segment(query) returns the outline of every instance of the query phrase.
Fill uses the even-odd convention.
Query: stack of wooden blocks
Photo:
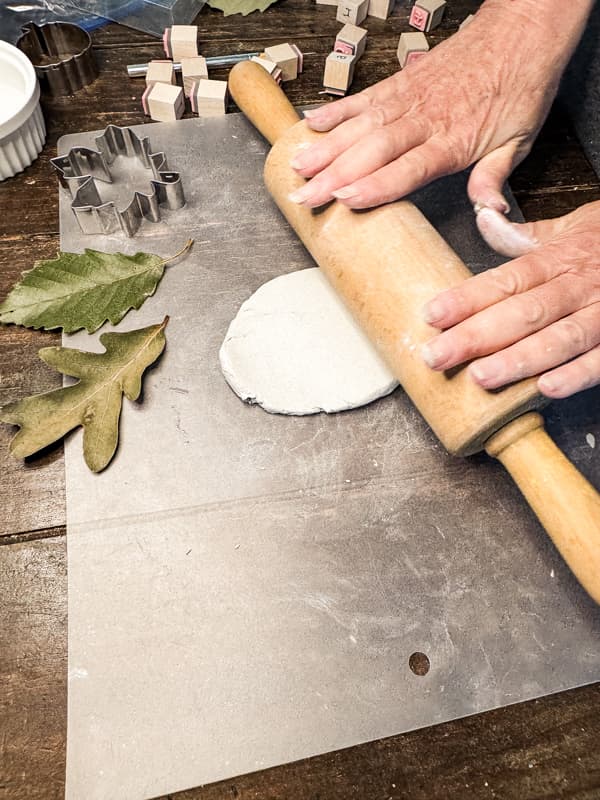
[[[401,34],[397,51],[397,55],[400,67],[404,68],[426,54],[429,50],[429,44],[424,33],[430,31],[439,25],[445,12],[446,0],[416,0],[409,17],[409,24],[419,32],[408,32]]]
[[[337,6],[337,20],[345,24],[336,39],[333,52],[329,54],[326,60],[323,81],[324,93],[342,96],[346,94],[352,82],[356,63],[362,54],[366,43],[367,31],[359,27],[368,15],[387,20],[392,11],[395,0],[316,0],[316,4]],[[410,13],[409,24],[418,30],[418,33],[403,33],[400,38],[397,54],[402,69],[428,52],[429,45],[423,32],[428,32],[440,24],[446,5],[446,0],[416,0]]]
[[[182,89],[176,85],[176,78],[172,60],[154,60],[149,63],[146,78],[146,89],[142,97],[142,105],[145,114],[158,121],[174,121],[184,115],[184,101]]]
[[[326,60],[323,80],[324,92],[332,95],[344,96],[352,81],[356,62],[362,55],[366,46],[367,30],[349,23],[341,29],[336,38],[333,51],[329,55]]]
[[[227,81],[209,80],[206,59],[198,53],[198,27],[191,25],[175,25],[164,30],[163,43],[166,59],[150,61],[146,76],[146,90],[142,98],[143,111],[155,121],[173,121],[181,118],[185,110],[185,97],[189,98],[192,110],[200,116],[212,116],[226,114]],[[175,61],[181,64],[183,89],[177,85],[174,65]]]
[[[296,79],[303,70],[303,55],[299,48],[295,45],[287,43],[266,47],[264,52],[261,56],[263,60],[267,60],[274,64],[279,72],[278,79],[284,82]]]
[[[353,80],[355,65],[365,48],[367,31],[359,27],[368,15],[383,19],[387,19],[392,12],[395,0],[315,0],[318,5],[328,5],[337,7],[336,19],[345,25],[336,38],[334,49],[327,57],[323,79],[324,93],[342,96],[346,94]]]

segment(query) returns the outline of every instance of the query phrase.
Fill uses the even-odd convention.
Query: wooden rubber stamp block
[[[163,43],[166,56],[176,61],[180,61],[183,57],[192,57],[198,55],[198,27],[191,25],[175,25],[165,29],[163,36]]]
[[[176,84],[176,78],[172,62],[169,60],[153,60],[149,62],[146,75],[146,85],[149,87],[157,83]]]
[[[264,56],[262,57],[252,56],[250,60],[258,64],[270,74],[277,83],[280,83],[282,79],[282,74],[281,70],[277,65],[269,59]]]
[[[287,43],[277,45],[265,48],[264,54],[266,58],[275,63],[281,71],[281,80],[285,82],[297,78],[298,74],[302,72],[303,66],[303,55],[297,46]]]
[[[181,62],[183,83],[184,93],[186,97],[190,97],[193,84],[198,82],[201,79],[208,79],[208,70],[206,60],[203,56],[194,56],[190,57],[182,57]]]
[[[334,52],[343,53],[349,55],[355,55],[358,59],[363,53],[366,45],[367,37],[367,30],[351,24],[346,24],[337,35],[334,47]]]
[[[184,111],[184,100],[183,91],[180,87],[169,84],[157,82],[146,89],[142,98],[142,105],[145,113],[150,116],[153,120],[162,122],[173,121],[182,118]]]
[[[418,58],[426,54],[429,50],[429,45],[426,36],[420,32],[407,32],[401,34],[398,46],[397,53],[398,58],[401,68],[403,68]]]
[[[329,6],[333,6],[337,7],[338,3],[338,0],[315,0],[316,4]]]
[[[338,9],[336,18],[339,22],[346,23],[350,23],[357,26],[366,19],[369,4],[369,0],[339,0],[338,5]]]
[[[371,16],[382,19],[387,19],[390,15],[394,6],[395,0],[369,0],[368,15]]]
[[[417,0],[411,11],[409,19],[409,24],[413,27],[421,31],[427,32],[433,29],[439,25],[442,19],[445,10],[446,4],[445,0]]]
[[[194,84],[190,97],[192,109],[199,117],[207,117],[220,116],[226,114],[227,86],[227,82],[207,79],[202,79]]]
[[[332,94],[344,95],[351,84],[354,73],[354,67],[357,57],[353,55],[336,52],[331,52],[326,59],[323,81],[325,91]]]

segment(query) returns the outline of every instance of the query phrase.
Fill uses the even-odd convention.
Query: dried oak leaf
[[[166,343],[164,330],[169,320],[166,316],[162,323],[144,328],[122,333],[111,332],[100,335],[100,342],[105,348],[105,353],[95,353],[57,346],[40,349],[39,356],[43,361],[63,374],[80,379],[75,385],[28,397],[0,408],[0,421],[20,426],[20,430],[11,441],[10,451],[15,457],[24,458],[48,446],[79,426],[84,427],[83,448],[86,464],[94,473],[103,470],[111,460],[117,447],[119,423],[123,394],[133,402],[140,396],[143,372],[161,355]]]
[[[84,328],[91,334],[108,321],[115,326],[130,309],[139,309],[146,299],[153,294],[164,273],[165,265],[185,253],[193,242],[189,240],[183,250],[170,258],[164,259],[156,255],[139,252],[131,257],[118,252],[110,254],[88,248],[82,253],[60,252],[55,259],[36,262],[34,268],[24,274],[21,281],[15,286],[0,307],[0,323],[21,325],[26,327],[49,330],[59,328],[68,334]]]

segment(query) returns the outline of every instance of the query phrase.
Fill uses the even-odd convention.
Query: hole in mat
[[[427,674],[430,668],[430,660],[426,654],[417,651],[411,654],[408,661],[409,667],[414,674],[418,676],[423,676]]]

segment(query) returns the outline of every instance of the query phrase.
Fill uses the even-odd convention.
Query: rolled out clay
[[[225,378],[235,393],[245,402],[259,405],[268,412],[295,415],[342,411],[362,406],[393,391],[399,384],[319,269],[310,268],[277,277],[262,286],[243,304],[228,330],[219,354],[221,368]]]

